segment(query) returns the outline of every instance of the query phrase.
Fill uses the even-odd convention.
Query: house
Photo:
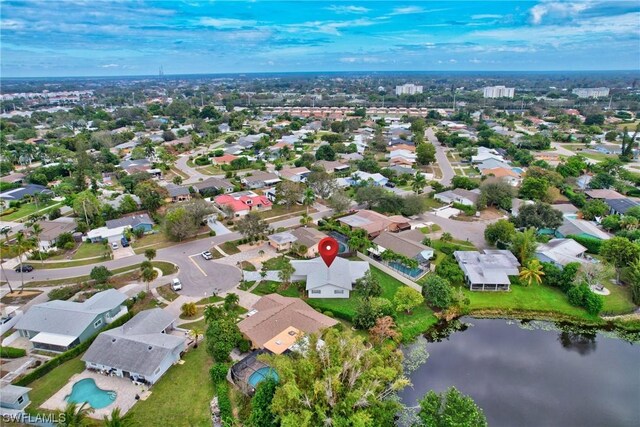
[[[43,231],[39,235],[38,249],[44,253],[54,247],[59,236],[64,233],[72,233],[76,228],[76,224],[74,219],[65,217],[62,217],[52,221],[42,221],[38,222]]]
[[[294,168],[285,168],[279,171],[279,175],[282,179],[300,183],[301,182],[305,182],[307,178],[310,173],[309,169],[305,167],[298,167]]]
[[[505,182],[514,187],[520,185],[521,181],[521,177],[519,173],[510,168],[498,167],[489,169],[484,169],[480,172],[482,176],[492,176],[500,180]]]
[[[165,187],[169,195],[169,200],[174,203],[177,202],[187,201],[191,199],[191,194],[188,187],[176,185],[172,183],[168,183]]]
[[[3,409],[15,410],[22,411],[30,402],[29,393],[32,389],[27,387],[23,387],[9,384],[5,384],[0,387],[0,408]],[[4,413],[1,410],[0,413]]]
[[[569,263],[574,262],[583,263],[587,261],[584,257],[584,255],[588,249],[573,239],[556,238],[538,246],[535,253],[536,258],[542,262],[550,262],[562,267]]]
[[[268,348],[272,353],[281,354],[294,344],[301,334],[312,334],[336,325],[337,321],[315,310],[299,298],[284,297],[277,294],[272,294],[261,297],[252,307],[246,318],[239,322],[238,326],[241,332],[252,344],[253,348]]]
[[[520,214],[519,213],[523,206],[531,204],[534,204],[535,202],[531,200],[525,200],[517,198],[513,198],[515,199],[512,199],[512,203],[511,212],[512,216],[516,217]]]
[[[508,163],[492,158],[488,159],[487,159],[480,163],[475,165],[477,169],[481,172],[486,169],[505,168],[509,169],[511,167]]]
[[[611,214],[618,215],[625,215],[628,210],[635,207],[640,206],[640,202],[633,200],[629,198],[617,198],[615,199],[605,199],[604,202],[609,206]]]
[[[237,217],[243,216],[247,214],[251,211],[264,211],[272,209],[272,202],[265,196],[256,194],[252,191],[244,191],[230,194],[226,194],[220,195],[214,198],[214,202],[223,210],[227,205],[234,212],[234,216]]]
[[[403,230],[407,230],[411,228],[411,226],[408,219],[400,215],[390,216],[386,216],[377,212],[369,210],[361,210],[356,213],[345,217],[339,218],[339,222],[340,222],[350,227],[350,229],[362,229],[366,231],[370,237],[375,237],[385,231],[390,231],[395,232]]]
[[[105,291],[97,293],[84,302],[76,302],[60,300],[55,300],[35,305],[25,313],[15,326],[21,336],[28,338],[36,349],[58,352],[63,352],[85,341],[114,320],[127,313],[127,309],[123,304],[128,296],[114,289],[110,289]]]
[[[343,172],[349,171],[350,167],[349,165],[338,161],[334,161],[320,160],[314,164],[321,167],[328,173]]]
[[[134,215],[106,221],[106,227],[109,229],[114,229],[122,227],[127,228],[134,230],[142,229],[144,232],[148,232],[152,230],[154,223],[147,213],[143,214],[136,214]]]
[[[233,192],[235,186],[225,179],[215,178],[212,177],[200,182],[191,185],[202,195],[207,196],[217,194],[224,194]]]
[[[318,243],[328,235],[314,228],[301,227],[294,230],[277,233],[268,236],[269,245],[280,251],[291,250],[294,244],[307,249],[305,253],[301,255],[307,258],[318,256]]]
[[[417,156],[411,151],[402,149],[398,149],[390,152],[387,156],[389,160],[389,165],[406,165],[410,166],[415,164]]]
[[[614,190],[608,189],[592,189],[584,192],[588,199],[598,199],[602,200],[611,199],[623,199],[627,197]]]
[[[227,123],[223,123],[218,126],[219,133],[225,133],[230,131],[230,127]]]
[[[117,227],[111,229],[107,227],[100,227],[91,230],[86,233],[86,237],[90,242],[95,243],[99,243],[104,241],[113,242],[119,242],[124,235],[124,233],[127,227]]]
[[[486,147],[481,146],[477,148],[477,154],[471,157],[471,162],[475,164],[481,163],[489,159],[493,159],[501,162],[505,161],[504,157],[498,153],[495,149],[491,149]]]
[[[428,265],[429,261],[434,255],[434,249],[405,237],[403,234],[407,232],[397,233],[393,233],[386,231],[383,232],[373,240],[375,246],[369,251],[376,256],[380,256],[384,252],[388,250],[418,261],[421,265]]]
[[[13,184],[19,184],[23,183],[23,182],[26,177],[26,175],[22,173],[12,173],[5,176],[0,177],[0,182],[4,183]]]
[[[28,184],[18,188],[8,190],[0,193],[0,199],[8,202],[13,201],[18,201],[22,199],[27,196],[32,196],[40,194],[46,194],[53,195],[53,192],[46,187],[41,185],[33,184]]]
[[[340,186],[354,186],[359,184],[363,184],[369,182],[376,186],[385,186],[389,180],[388,178],[379,173],[375,173],[373,174],[361,171],[357,171],[352,173],[350,177],[346,178],[340,178],[337,180],[339,184],[343,184]]]
[[[128,196],[132,198],[136,204],[138,208],[140,207],[141,203],[141,201],[139,197],[133,194],[119,194],[115,199],[109,200],[102,200],[103,203],[109,205],[115,209],[119,209],[122,202],[126,196]]]
[[[129,174],[132,174],[137,172],[141,172],[148,171],[151,167],[151,163],[148,159],[144,158],[145,159],[141,159],[131,160],[132,159],[122,161],[119,165],[120,168],[124,170]]]
[[[468,190],[460,188],[457,189],[445,191],[434,195],[434,199],[438,200],[444,203],[449,204],[458,203],[467,206],[475,206],[480,196],[479,190]]]
[[[585,237],[589,237],[602,240],[606,240],[610,239],[610,235],[600,229],[592,222],[564,215],[563,222],[560,227],[553,232],[554,237],[562,238],[573,235]]]
[[[509,276],[516,276],[520,274],[518,268],[520,264],[513,254],[507,250],[484,250],[484,253],[476,251],[455,251],[454,256],[465,276],[466,283],[469,285],[469,290],[489,290],[494,291],[510,289],[510,281]]]
[[[219,165],[225,165],[229,164],[234,160],[239,158],[239,157],[232,154],[224,154],[224,155],[217,157],[213,157],[212,160],[213,163]]]
[[[393,165],[395,166],[390,166],[385,169],[393,170],[392,171],[397,175],[395,176],[399,176],[407,174],[413,176],[415,176],[416,170],[410,167],[403,166],[399,165]]]
[[[185,351],[186,345],[184,333],[175,331],[175,318],[166,311],[159,308],[154,308],[139,313],[122,326],[100,333],[83,356],[82,359],[86,364],[87,369],[91,369],[149,384],[155,384],[169,368],[180,360],[181,353]]]
[[[407,143],[406,141],[403,141],[393,145],[387,147],[387,151],[391,152],[399,150],[404,150],[408,151],[412,153],[415,153],[416,149],[415,145]]]
[[[281,181],[279,177],[276,174],[268,172],[257,171],[252,174],[244,176],[241,180],[241,183],[245,185],[251,189],[255,189],[262,188],[274,185]]]
[[[309,260],[294,260],[290,262],[294,270],[291,281],[305,281],[309,298],[349,298],[350,292],[353,288],[353,284],[359,279],[364,276],[369,269],[369,264],[365,261],[352,261],[339,257],[335,258],[329,268],[320,257]]]

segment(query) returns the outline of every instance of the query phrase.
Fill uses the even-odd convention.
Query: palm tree
[[[512,239],[511,245],[510,249],[518,259],[521,264],[525,264],[533,255],[537,246],[537,243],[535,239],[536,230],[532,227],[522,232],[516,232]]]
[[[238,305],[239,301],[239,296],[235,293],[230,293],[225,296],[224,301],[224,306],[226,310],[230,311],[232,310]]]
[[[39,237],[43,231],[42,227],[37,223],[34,223],[32,227],[34,239],[38,242],[40,241]],[[41,247],[40,249],[39,247],[38,252],[41,263],[42,264],[43,264],[42,253]]]
[[[415,193],[418,194],[423,190],[427,183],[426,178],[420,172],[416,172],[412,184],[412,188]]]
[[[316,196],[315,195],[314,191],[310,188],[306,188],[303,193],[303,197],[302,204],[307,207],[306,208],[306,215],[308,216],[309,212],[309,208],[315,201]]]
[[[157,254],[155,249],[150,248],[145,250],[144,253],[145,259],[146,257],[148,261],[152,261],[156,256]]]
[[[202,329],[197,327],[193,327],[192,329],[191,327],[191,332],[194,336],[195,341],[194,345],[194,349],[198,347],[198,340],[199,336],[203,335],[203,333],[204,333]]]
[[[7,227],[7,228],[2,229],[1,233],[4,235],[5,239],[5,243],[8,243],[9,241],[9,240],[8,236],[11,231],[11,228]]]
[[[79,406],[75,403],[70,402],[66,405],[65,409],[61,415],[60,420],[61,420],[58,424],[58,426],[63,427],[79,427],[85,425],[86,418],[94,411],[94,409],[85,405],[87,405],[86,401]]]
[[[279,279],[285,284],[289,284],[291,277],[295,271],[293,267],[290,262],[286,260],[278,274]]]
[[[305,227],[313,221],[312,217],[307,214],[304,214],[301,216],[300,223]]]
[[[519,274],[520,278],[527,281],[527,284],[530,285],[534,281],[538,284],[542,284],[542,277],[545,273],[543,271],[541,263],[536,259],[532,259],[527,265],[527,266],[522,268]]]
[[[151,291],[150,290],[150,282],[156,279],[158,275],[158,273],[155,269],[151,268],[145,268],[143,269],[142,270],[141,277],[144,282],[146,282],[147,286],[147,292]]]
[[[114,408],[109,416],[104,416],[103,418],[105,427],[131,427],[137,424],[133,421],[129,415],[122,416],[120,408]]]
[[[35,247],[34,240],[26,237],[23,231],[20,231],[16,236],[15,244],[19,258],[21,278],[21,293],[24,287],[24,283],[23,260],[22,255]]]
[[[211,321],[219,318],[225,315],[226,314],[223,309],[222,307],[213,305],[214,304],[210,304],[205,306],[203,313],[206,322],[210,322]]]

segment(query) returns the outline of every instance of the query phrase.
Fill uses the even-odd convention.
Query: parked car
[[[118,243],[116,242],[112,242],[111,245],[112,250],[114,250],[118,249]]]
[[[213,257],[210,251],[205,251],[200,255],[206,260],[211,260]]]
[[[396,186],[396,184],[390,181],[386,183],[385,186],[389,188],[395,188]]]
[[[31,265],[27,264],[23,264],[21,267],[20,265],[14,270],[17,272],[30,272],[34,270],[34,267]]]
[[[13,227],[6,225],[8,226],[4,226],[0,229],[0,233],[2,234],[11,232],[12,228]]]
[[[130,244],[127,238],[126,237],[122,237],[121,240],[122,247],[126,247],[130,246]]]
[[[173,290],[176,291],[182,290],[182,285],[179,279],[178,278],[174,278],[171,285]]]

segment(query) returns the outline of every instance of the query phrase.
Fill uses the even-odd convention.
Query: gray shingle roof
[[[610,208],[617,212],[621,214],[625,214],[629,209],[636,206],[640,206],[639,202],[632,200],[628,198],[622,198],[620,199],[606,199],[605,202]]]
[[[94,320],[98,316],[119,306],[127,299],[126,295],[114,289],[110,289],[98,293],[82,303],[76,302],[56,300],[36,305],[29,309],[17,323],[14,329],[52,333],[70,336],[79,336]]]
[[[290,262],[294,269],[293,280],[306,280],[306,290],[312,290],[327,285],[331,285],[348,290],[352,290],[352,284],[369,270],[369,264],[364,261],[350,261],[339,257],[335,258],[330,267],[327,267],[322,259],[320,257],[310,260],[295,260]]]
[[[167,356],[185,344],[185,339],[174,335],[170,335],[162,332],[174,319],[162,310],[157,308],[141,312],[123,326],[101,333],[92,344],[82,358],[85,362],[98,364],[146,376],[151,376]]]
[[[8,384],[0,387],[0,403],[15,404],[19,397],[22,396],[32,390],[31,388],[24,387]]]
[[[455,251],[454,256],[469,282],[473,284],[504,284],[506,285],[510,283],[509,276],[514,276],[519,274],[518,268],[520,264],[512,253],[506,250],[485,250],[484,253],[473,251]]]
[[[135,227],[141,224],[154,224],[153,220],[150,218],[148,214],[140,214],[107,221],[106,222],[107,228],[111,229],[120,227],[127,226]]]

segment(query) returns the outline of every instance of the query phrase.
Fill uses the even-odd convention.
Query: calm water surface
[[[640,346],[601,333],[589,335],[552,330],[553,325],[539,322],[525,323],[496,319],[475,319],[465,318],[461,320],[469,326],[464,330],[453,333],[439,342],[427,342],[423,339],[412,346],[426,346],[429,356],[428,360],[409,375],[414,386],[403,391],[400,398],[410,407],[429,390],[440,392],[453,385],[463,393],[471,396],[484,411],[491,427],[557,426],[570,427],[613,427],[640,426]]]

